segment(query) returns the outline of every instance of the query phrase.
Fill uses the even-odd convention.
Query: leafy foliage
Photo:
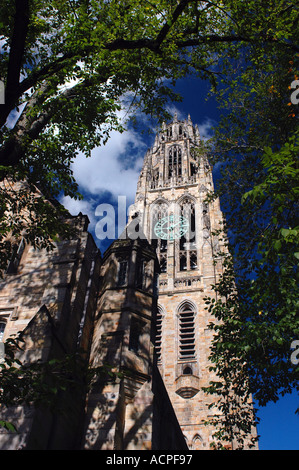
[[[229,253],[225,255],[228,270],[214,287],[217,301],[208,300],[209,308],[218,320],[211,328],[216,332],[211,359],[220,378],[217,389],[225,402],[228,393],[235,389],[232,380],[241,383],[245,374],[249,379],[247,385],[248,393],[243,392],[242,401],[247,404],[251,392],[258,406],[262,406],[293,390],[298,390],[299,368],[290,361],[292,341],[299,336],[298,303],[298,108],[290,102],[290,85],[298,73],[298,54],[284,49],[278,44],[264,44],[256,41],[245,48],[236,48],[226,63],[228,74],[223,80],[221,91],[218,95],[219,101],[225,112],[215,134],[210,157],[220,170],[217,195],[211,197],[220,196],[222,207],[226,216],[226,231],[230,239]],[[298,34],[298,16],[290,3],[285,20],[280,13],[275,21],[270,8],[266,16],[275,24],[275,37],[286,37],[291,43]],[[228,436],[232,431],[233,423],[223,423],[222,431]],[[245,433],[239,445],[244,445]]]
[[[75,0],[64,2],[53,0],[45,3],[39,0],[2,0],[0,16],[1,32],[0,77],[5,82],[5,104],[0,107],[0,131],[2,143],[0,150],[0,163],[4,168],[2,179],[8,177],[38,185],[45,197],[56,197],[61,193],[76,198],[80,197],[71,169],[71,164],[79,151],[88,156],[94,147],[105,143],[112,129],[124,130],[124,126],[119,120],[119,112],[124,95],[131,101],[131,109],[136,108],[161,121],[169,116],[165,110],[167,102],[180,98],[173,90],[176,80],[190,74],[209,79],[214,87],[220,72],[225,72],[226,61],[239,45],[255,44],[259,49],[279,44],[285,52],[297,50],[290,30],[296,14],[290,2],[271,2],[266,5],[262,2],[233,2],[229,0],[219,2],[182,0],[150,2],[135,1]],[[44,242],[51,246],[50,223],[44,229]],[[12,226],[7,223],[2,236],[3,243]],[[23,227],[23,238],[30,223],[30,217]],[[6,209],[5,195],[2,214]],[[55,223],[53,216],[48,220]]]
[[[94,147],[105,143],[112,129],[124,130],[124,124],[118,119],[123,97],[130,103],[131,109],[141,109],[152,117],[161,120],[167,117],[165,106],[169,100],[179,99],[171,87],[177,79],[191,73],[195,73],[202,77],[213,76],[207,66],[215,61],[204,45],[206,35],[211,33],[215,27],[225,26],[223,12],[211,3],[206,9],[189,0],[149,2],[133,1],[92,1],[80,0],[65,2],[54,0],[45,3],[38,0],[3,0],[1,7],[0,17],[1,31],[0,78],[5,82],[5,104],[0,106],[0,134],[2,143],[0,150],[1,180],[5,182],[1,187],[1,242],[3,249],[0,268],[4,269],[11,254],[8,237],[15,236],[17,232],[27,241],[32,242],[32,232],[37,229],[36,219],[47,219],[47,223],[38,224],[43,240],[42,245],[51,248],[54,236],[65,236],[68,230],[62,223],[61,211],[55,215],[54,209],[39,197],[31,204],[37,206],[24,217],[25,205],[30,197],[19,199],[18,192],[6,191],[10,181],[26,181],[32,193],[37,186],[48,201],[62,194],[80,199],[78,188],[72,174],[71,163],[79,152],[88,156]],[[204,37],[198,39],[201,49],[190,49],[190,41],[196,39],[201,28]],[[19,214],[16,227],[8,215],[17,205]],[[213,25],[208,26],[207,19],[213,10]]]

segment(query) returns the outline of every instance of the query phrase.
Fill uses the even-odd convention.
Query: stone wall
[[[86,356],[90,345],[90,336],[93,322],[94,306],[96,300],[97,280],[96,274],[99,269],[100,260],[97,248],[92,237],[87,231],[87,219],[84,215],[70,221],[77,226],[77,236],[70,240],[56,241],[54,251],[38,250],[26,245],[16,273],[6,274],[0,285],[0,315],[6,322],[3,340],[20,333],[25,342],[22,352],[17,355],[23,364],[38,361],[46,361],[53,358],[63,358],[65,354],[74,354],[80,347],[84,347]],[[1,415],[16,426],[18,432],[12,434],[0,427],[0,449],[30,448],[34,449],[63,448],[74,448],[78,443],[79,427],[82,423],[82,409],[84,402],[81,395],[66,390],[65,392],[59,391],[61,406],[65,405],[65,414],[61,415],[61,410],[50,411],[44,408],[37,409],[20,406],[1,411]]]

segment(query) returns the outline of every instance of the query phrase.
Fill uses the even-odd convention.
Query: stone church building
[[[0,449],[43,449],[144,450],[209,450],[213,441],[213,427],[204,424],[215,411],[207,406],[215,399],[201,390],[214,378],[209,370],[209,351],[212,333],[207,326],[213,319],[205,308],[204,297],[214,295],[211,286],[222,272],[222,266],[217,254],[224,246],[214,233],[221,227],[222,219],[219,200],[207,204],[205,199],[208,192],[213,190],[212,172],[209,163],[201,149],[201,139],[197,128],[189,119],[180,122],[175,115],[171,123],[163,125],[151,149],[146,153],[137,186],[135,202],[131,209],[128,224],[119,238],[102,254],[88,230],[88,217],[81,214],[68,220],[77,227],[77,235],[73,239],[56,242],[54,251],[37,250],[21,241],[0,285],[0,337],[1,341],[20,332],[25,345],[21,359],[28,362],[58,358],[80,351],[92,368],[107,365],[119,373],[115,378],[99,375],[87,393],[60,389],[62,410],[22,405],[0,410],[1,417],[14,423],[18,432],[10,432],[0,427]]]

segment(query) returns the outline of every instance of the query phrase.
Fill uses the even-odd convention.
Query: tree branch
[[[40,81],[45,80],[48,76],[53,75],[58,72],[65,67],[67,61],[71,59],[75,59],[78,55],[70,52],[63,56],[55,59],[54,61],[50,62],[44,66],[31,72],[29,76],[22,81],[19,86],[19,97],[29,89],[33,87]],[[81,56],[78,56],[79,60]]]
[[[166,22],[163,26],[157,37],[155,41],[157,49],[159,47],[166,37],[169,31],[178,19],[188,4],[191,3],[191,0],[182,0],[178,5],[174,11],[173,13],[171,22]]]
[[[93,49],[89,46],[85,47],[80,53],[69,52],[46,65],[39,70],[34,71],[19,84],[20,71],[25,48],[25,42],[28,29],[29,17],[29,0],[16,0],[16,13],[12,43],[9,61],[9,71],[7,79],[5,105],[0,121],[0,128],[4,125],[7,118],[12,109],[16,106],[17,99],[21,97],[23,93],[51,74],[54,74],[63,68],[68,60],[82,57]],[[165,22],[156,39],[143,38],[135,40],[127,40],[120,38],[108,43],[103,44],[103,48],[111,51],[120,50],[133,50],[147,48],[156,52],[161,44],[165,39],[169,31],[191,0],[182,0],[175,9],[172,16],[171,22]]]
[[[22,115],[14,128],[13,135],[4,143],[0,149],[0,165],[7,166],[16,166],[25,153],[28,146],[32,141],[36,139],[49,123],[55,114],[58,105],[58,101],[62,100],[65,101],[72,98],[77,95],[81,88],[91,86],[91,79],[86,79],[85,81],[65,90],[49,103],[46,111],[42,111],[38,116],[33,117],[25,112],[27,107],[30,111],[38,104],[42,104],[48,97],[48,91],[52,87],[46,82],[34,93],[28,102],[26,107]],[[107,78],[106,76],[103,80],[104,82]]]
[[[11,41],[6,84],[5,89],[5,105],[1,107],[0,124],[1,128],[4,124],[11,110],[11,106],[15,103],[16,99],[19,95],[18,91],[20,74],[25,48],[25,44],[28,30],[29,20],[29,0],[15,0],[15,11],[14,26]]]
[[[225,42],[229,43],[234,42],[245,42],[250,43],[254,41],[250,38],[246,38],[245,36],[237,35],[227,35],[221,36],[214,34],[210,34],[212,35],[200,36],[196,38],[184,40],[181,40],[176,43],[177,47],[181,48],[186,47],[197,46],[201,44],[206,44],[214,42],[215,43]],[[291,49],[299,53],[299,47],[292,43],[283,42],[275,39],[277,38],[271,37],[273,38],[260,38],[266,43],[271,43]]]

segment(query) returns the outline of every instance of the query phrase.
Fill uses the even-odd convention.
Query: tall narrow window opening
[[[185,271],[187,268],[187,263],[186,252],[180,252],[180,271]]]
[[[168,177],[170,178],[173,176],[181,176],[182,174],[182,151],[180,146],[173,146],[169,149],[168,158]]]
[[[162,341],[162,312],[161,307],[158,307],[158,309],[156,319],[156,325],[155,344],[155,350],[158,364],[159,363],[161,363],[161,359]]]
[[[15,274],[17,273],[20,262],[25,249],[25,241],[23,238],[20,243],[14,247],[12,257],[9,263],[7,270],[7,274]]]
[[[197,174],[197,171],[198,169],[196,164],[191,162],[190,165],[190,175],[191,177]]]
[[[127,280],[127,270],[128,264],[127,260],[120,260],[119,263],[118,276],[118,280],[117,285],[119,286],[123,286],[126,284]]]
[[[195,314],[194,310],[191,305],[188,303],[183,305],[179,312],[179,359],[184,360],[195,359],[195,326],[194,322]]]
[[[4,340],[3,339],[4,333],[6,326],[6,322],[0,320],[0,341]]]
[[[163,238],[160,236],[156,235],[155,231],[155,227],[157,223],[168,216],[168,205],[163,202],[158,202],[152,206],[151,211],[151,221],[152,229],[151,227],[152,239],[152,244],[156,250],[157,255],[160,265],[161,273],[167,273],[167,247],[168,249],[167,239]]]
[[[186,197],[181,203],[180,208],[181,216],[188,220],[189,226],[189,231],[185,235],[180,238],[179,245],[179,263],[178,263],[180,271],[191,270],[197,270],[197,258],[196,235],[196,223],[195,204],[190,198]]]

